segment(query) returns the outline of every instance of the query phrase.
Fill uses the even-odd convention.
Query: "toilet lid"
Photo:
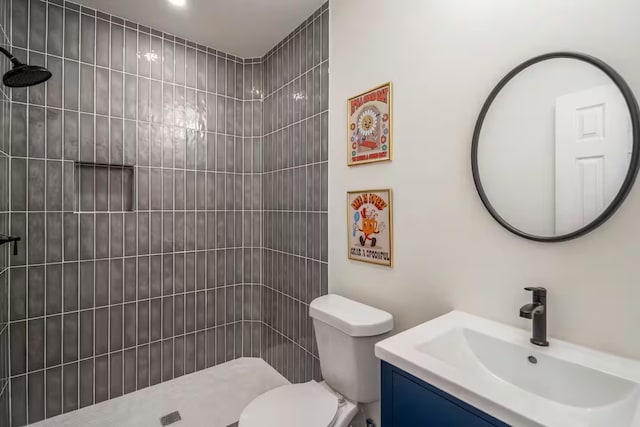
[[[267,392],[253,400],[242,412],[239,423],[239,427],[328,427],[334,422],[338,407],[338,398],[314,380],[306,383],[282,386]]]

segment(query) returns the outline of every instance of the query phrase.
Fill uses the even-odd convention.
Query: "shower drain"
[[[162,417],[160,419],[161,426],[167,426],[181,420],[181,417],[178,411],[175,411]]]

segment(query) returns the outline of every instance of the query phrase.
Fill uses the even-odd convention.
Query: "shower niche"
[[[96,212],[100,211],[121,212],[134,212],[135,188],[135,170],[134,166],[83,162],[76,162],[74,169],[74,212]]]

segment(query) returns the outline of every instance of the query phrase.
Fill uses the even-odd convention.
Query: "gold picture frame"
[[[393,88],[391,82],[387,82],[347,99],[347,154],[348,166],[352,166],[376,162],[393,160]]]
[[[393,202],[391,189],[375,189],[371,190],[347,191],[347,238],[348,258],[352,260],[386,266],[393,267]]]

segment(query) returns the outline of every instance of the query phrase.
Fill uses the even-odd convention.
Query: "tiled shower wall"
[[[327,293],[327,161],[328,3],[323,6],[262,59],[240,59],[137,24],[59,0],[13,0],[11,12],[13,50],[20,59],[49,67],[54,77],[45,85],[13,91],[11,107],[11,233],[24,237],[19,255],[10,259],[10,381],[12,426],[19,426],[121,395],[240,356],[261,356],[293,382],[321,377],[307,304],[316,296]]]
[[[12,0],[12,49],[20,59],[47,66],[54,74],[49,83],[11,92],[11,233],[24,237],[19,255],[11,258],[10,281],[10,379],[12,427],[20,426],[115,397],[241,356],[261,356],[261,298],[262,60],[243,60],[133,23],[61,0]]]
[[[327,136],[329,19],[327,2],[263,58],[265,69],[263,207],[264,211],[263,310],[263,357],[293,383],[321,378],[318,356],[311,320],[308,315],[309,303],[316,297],[327,293],[327,230],[328,140]]]
[[[2,245],[0,249],[0,426],[9,426],[9,338],[8,313],[9,271],[8,267],[9,245]],[[0,86],[0,234],[9,235],[9,169],[10,165],[9,148],[9,123],[10,101],[9,93],[4,86]],[[0,46],[10,51],[11,45],[9,37],[10,33],[8,23],[9,19],[8,8],[9,2],[5,0],[0,0]],[[0,75],[4,74],[10,67],[10,63],[4,55],[0,55]]]

